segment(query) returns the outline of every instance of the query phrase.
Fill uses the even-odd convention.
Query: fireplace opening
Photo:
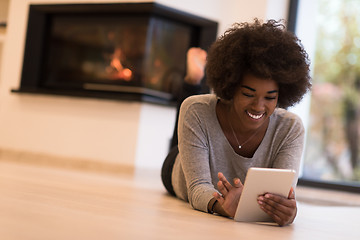
[[[20,87],[12,92],[25,93],[54,94],[75,96],[145,101],[169,104],[175,100],[186,69],[186,52],[189,48],[195,46],[207,49],[216,38],[217,28],[217,22],[153,3],[111,3],[109,4],[72,4],[30,5],[24,59]],[[205,91],[206,84],[202,83]]]

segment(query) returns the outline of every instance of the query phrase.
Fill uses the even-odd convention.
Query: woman
[[[165,161],[162,171],[164,185],[171,194],[190,203],[194,209],[210,213],[214,212],[229,217],[234,217],[247,171],[251,167],[285,168],[298,171],[303,147],[304,129],[300,118],[284,109],[299,102],[311,86],[310,82],[308,57],[299,41],[292,33],[285,31],[283,25],[273,20],[263,23],[256,19],[253,23],[235,24],[210,47],[207,58],[206,73],[208,82],[215,94],[191,96],[182,103],[179,117],[178,134],[179,140],[178,149],[173,149]],[[296,215],[297,210],[294,192],[290,191],[288,198],[269,193],[258,197],[259,206],[281,226],[292,223]],[[226,179],[234,179],[232,184]]]

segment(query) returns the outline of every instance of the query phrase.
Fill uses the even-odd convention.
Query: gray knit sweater
[[[172,182],[175,193],[179,198],[189,202],[192,206],[195,209],[207,212],[207,206],[212,197],[213,192],[217,191],[217,173],[221,171],[227,179],[231,181],[236,177],[240,178],[243,183],[248,169],[251,167],[260,167],[294,169],[298,173],[303,148],[304,134],[304,128],[300,118],[296,115],[283,109],[277,108],[271,116],[267,131],[262,142],[251,159],[236,154],[224,134],[218,121],[216,114],[216,105],[218,100],[216,96],[212,94],[192,96],[186,99],[183,103],[180,110],[178,134],[179,138],[179,153],[175,161],[172,176]],[[293,185],[296,186],[297,178]]]

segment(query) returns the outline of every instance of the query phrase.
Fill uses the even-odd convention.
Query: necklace
[[[229,117],[228,116],[228,121],[234,137],[235,138],[239,149],[243,148],[241,147],[243,146],[248,142],[258,133],[262,126],[262,125],[256,130],[254,134],[249,137],[246,141],[241,144],[239,142],[237,137],[236,136],[235,132],[233,128]]]

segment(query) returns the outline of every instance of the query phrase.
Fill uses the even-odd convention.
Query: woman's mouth
[[[251,114],[250,112],[246,111],[247,115],[253,119],[257,120],[264,116],[264,113],[260,114]]]

